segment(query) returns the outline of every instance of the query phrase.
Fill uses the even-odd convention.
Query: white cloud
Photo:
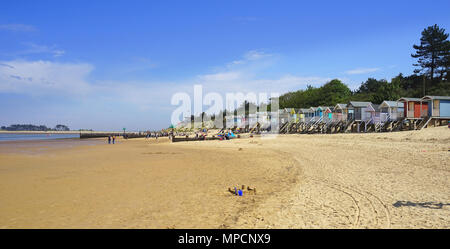
[[[58,63],[47,61],[0,61],[0,92],[11,92],[29,94],[33,95],[58,93],[71,94],[86,94],[90,89],[90,85],[85,79],[89,73],[93,70],[93,66],[89,64],[77,63]]]
[[[273,56],[270,54],[265,53],[262,51],[254,50],[250,50],[252,51],[247,52],[244,56],[245,59],[250,60],[258,60],[263,58]]]
[[[65,51],[60,49],[55,48],[55,46],[51,46],[51,47],[44,45],[40,45],[33,43],[22,43],[27,46],[27,49],[18,53],[19,54],[51,54],[55,57],[59,57],[65,54]]]
[[[0,30],[12,31],[17,32],[33,32],[37,30],[34,26],[21,24],[0,24]]]
[[[227,66],[212,74],[199,75],[194,83],[204,85],[204,89],[211,91],[215,91],[223,93],[228,92],[277,92],[281,94],[286,92],[303,88],[307,85],[319,86],[332,79],[322,77],[308,76],[298,76],[287,74],[268,78],[260,75],[276,63],[276,55],[267,53],[260,50],[252,50],[245,53],[240,60],[237,60],[227,64]]]
[[[264,52],[260,50],[252,50],[247,52],[246,52],[241,59],[233,61],[227,64],[228,67],[239,66],[240,66],[257,61],[262,61],[260,60],[272,58],[275,56],[273,54],[269,54]]]
[[[351,70],[345,72],[346,74],[351,75],[361,74],[365,74],[378,71],[381,69],[379,68],[359,68]]]
[[[65,54],[65,51],[63,50],[55,50],[53,51],[52,52],[54,57],[59,57]]]
[[[105,103],[114,102],[134,106],[140,110],[163,110],[170,113],[171,109],[170,100],[173,94],[180,92],[186,92],[193,98],[193,85],[198,84],[203,85],[203,94],[214,92],[219,93],[225,100],[225,94],[241,92],[245,94],[252,92],[257,94],[262,93],[279,93],[279,94],[304,88],[308,85],[319,86],[327,82],[330,78],[314,76],[302,76],[287,74],[269,77],[262,75],[266,67],[273,65],[262,59],[272,57],[264,52],[250,51],[243,56],[244,64],[235,66],[231,68],[226,66],[217,72],[199,75],[193,78],[175,82],[123,81],[89,81],[88,77],[94,68],[91,64],[81,63],[59,63],[48,61],[0,61],[0,92],[12,92],[30,95],[66,95],[75,98],[81,96]]]
[[[219,72],[221,73],[209,74],[201,75],[199,76],[199,80],[208,82],[213,81],[232,81],[240,78],[241,76],[239,72]]]

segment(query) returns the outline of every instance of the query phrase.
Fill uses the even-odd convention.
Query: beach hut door
[[[414,117],[414,111],[415,113],[414,106],[414,102],[409,102],[408,105],[409,105],[408,109],[408,113],[407,117],[412,118]]]
[[[429,116],[435,116],[439,117],[440,116],[439,109],[440,105],[440,101],[438,100],[433,100],[433,101],[432,115]],[[429,110],[431,109],[430,107]]]

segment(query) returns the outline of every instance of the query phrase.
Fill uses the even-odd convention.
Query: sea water
[[[45,134],[39,133],[41,134],[23,133],[0,133],[0,141],[11,141],[32,140],[39,140],[58,139],[77,138],[81,138],[79,134]]]

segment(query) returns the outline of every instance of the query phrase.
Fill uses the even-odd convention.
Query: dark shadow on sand
[[[418,202],[402,201],[398,201],[392,205],[395,207],[407,206],[420,207],[434,209],[442,209],[444,205],[445,206],[450,206],[450,203],[444,203],[426,202]]]

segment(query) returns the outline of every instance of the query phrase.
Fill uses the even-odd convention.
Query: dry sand
[[[275,138],[259,137],[226,141],[204,141],[171,143],[165,138],[119,140],[116,145],[98,144],[80,144],[76,146],[51,146],[44,149],[26,142],[9,143],[8,148],[0,146],[0,227],[7,228],[450,228],[450,130],[446,126],[418,131],[375,134],[281,135]],[[229,186],[249,185],[257,188],[257,195],[234,196],[227,191]]]

